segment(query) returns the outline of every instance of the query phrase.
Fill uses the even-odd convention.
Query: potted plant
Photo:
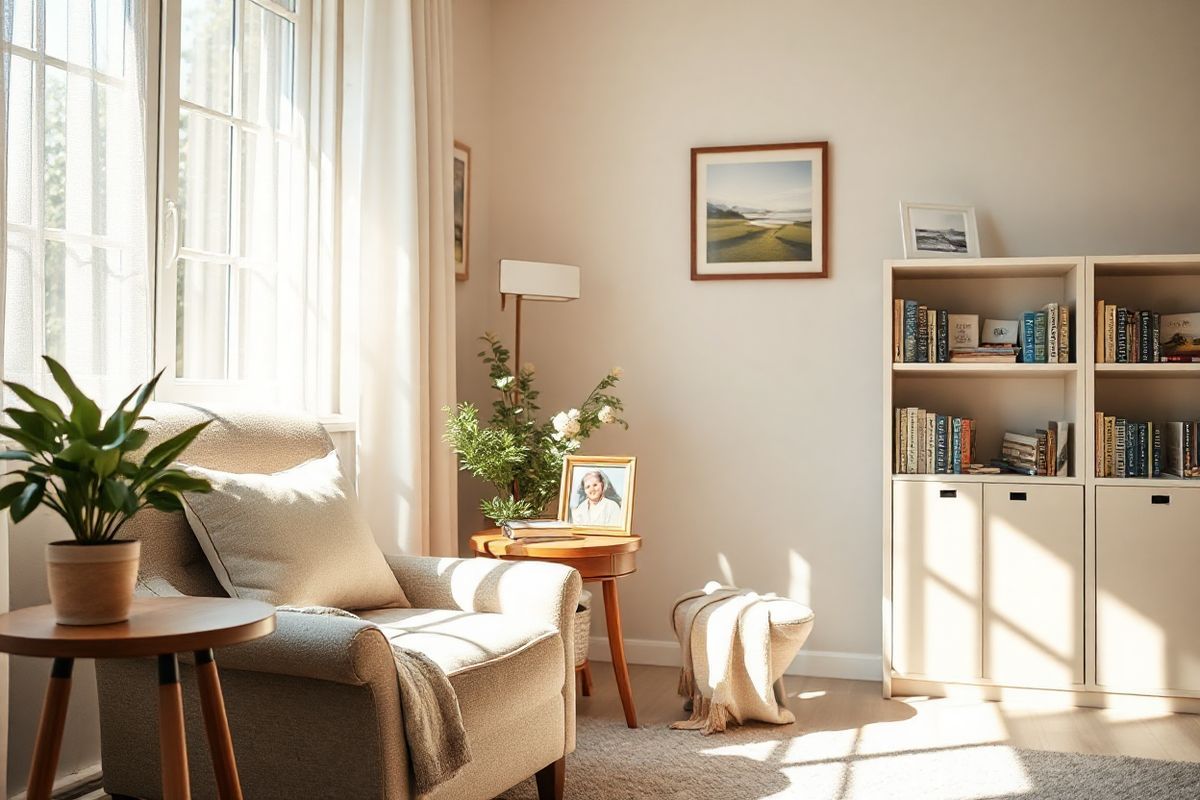
[[[210,492],[211,485],[170,466],[209,422],[194,425],[135,458],[132,454],[147,443],[149,432],[137,424],[161,374],[130,392],[107,419],[102,420],[100,407],[80,390],[65,369],[51,357],[44,357],[52,376],[71,404],[69,414],[53,401],[18,383],[3,382],[29,409],[5,408],[14,425],[0,425],[0,434],[16,442],[16,448],[0,452],[0,459],[24,462],[9,474],[16,478],[0,488],[0,509],[9,508],[13,522],[18,524],[40,505],[46,505],[65,520],[75,539],[48,543],[46,556],[50,596],[60,625],[98,625],[128,620],[138,568],[141,541],[117,541],[115,537],[130,518],[147,506],[166,511],[181,511],[181,492]]]
[[[459,456],[460,468],[490,483],[497,489],[497,496],[481,501],[482,514],[496,523],[539,516],[558,495],[564,456],[578,449],[591,432],[604,424],[628,425],[619,415],[623,408],[620,398],[610,392],[623,375],[620,367],[614,368],[597,384],[579,407],[558,413],[548,421],[536,421],[538,391],[533,384],[535,366],[526,363],[515,374],[508,364],[510,353],[491,332],[480,337],[489,347],[478,355],[488,367],[491,384],[498,394],[489,423],[481,426],[476,406],[466,402],[443,410],[448,416],[444,438]]]

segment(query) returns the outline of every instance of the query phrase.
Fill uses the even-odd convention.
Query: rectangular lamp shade
[[[500,294],[521,295],[527,300],[564,301],[580,298],[580,268],[576,266],[551,263],[510,260],[500,260]]]

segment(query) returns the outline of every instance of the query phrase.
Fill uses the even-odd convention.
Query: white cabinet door
[[[981,538],[982,484],[973,483],[894,481],[893,486],[893,670],[898,674],[948,680],[969,680],[981,677]]]
[[[1020,484],[985,484],[983,502],[983,583],[984,677],[1003,684],[1032,687],[1060,687],[1084,683],[1084,566],[1083,486]]]
[[[1200,487],[1161,488],[1100,486],[1096,490],[1097,581],[1097,682],[1104,687],[1127,690],[1200,690]]]

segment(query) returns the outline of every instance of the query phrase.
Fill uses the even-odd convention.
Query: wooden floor
[[[1108,709],[1038,708],[960,699],[930,698],[882,699],[880,683],[822,678],[789,677],[784,679],[790,706],[797,716],[797,725],[781,729],[781,736],[794,736],[802,732],[843,731],[857,753],[942,748],[981,743],[1007,744],[1019,748],[1190,761],[1200,761],[1200,715],[1136,712]],[[675,668],[634,665],[630,668],[639,721],[641,726],[655,726],[686,717],[675,693],[679,673]],[[577,699],[578,715],[622,720],[623,716],[610,664],[593,661],[593,697]]]
[[[1200,715],[1135,713],[1126,711],[1087,709],[1044,709],[957,699],[923,698],[883,699],[878,682],[816,678],[788,677],[785,681],[790,706],[797,716],[797,724],[779,729],[781,737],[803,733],[832,732],[844,738],[846,750],[861,754],[955,747],[973,744],[998,743],[1020,748],[1191,761],[1200,761]],[[630,670],[640,726],[661,726],[685,717],[677,691],[678,669],[631,664]],[[591,698],[578,697],[577,711],[580,716],[624,720],[610,663],[592,663],[594,687]],[[83,795],[84,800],[107,798],[101,791]]]

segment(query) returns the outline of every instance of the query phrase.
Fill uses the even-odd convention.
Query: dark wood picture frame
[[[777,144],[700,147],[691,149],[691,281],[721,280],[759,280],[827,278],[829,274],[829,176],[830,169],[829,146],[828,141],[815,141]],[[707,154],[751,152],[768,152],[795,149],[818,150],[821,165],[820,188],[820,269],[801,272],[740,272],[720,273],[699,271],[701,250],[700,236],[704,233],[698,228],[698,169],[700,158]],[[814,211],[817,205],[814,197]]]
[[[462,226],[461,233],[456,231],[455,238],[461,237],[462,259],[460,263],[455,254],[455,281],[467,281],[469,276],[469,255],[471,180],[472,167],[470,146],[456,140],[452,143],[454,148],[453,158],[454,162],[462,161],[463,165],[462,210]],[[458,214],[459,195],[456,185],[451,185],[454,198],[454,212],[456,218]],[[457,182],[452,170],[452,181],[456,184]],[[457,227],[457,218],[451,222]]]

